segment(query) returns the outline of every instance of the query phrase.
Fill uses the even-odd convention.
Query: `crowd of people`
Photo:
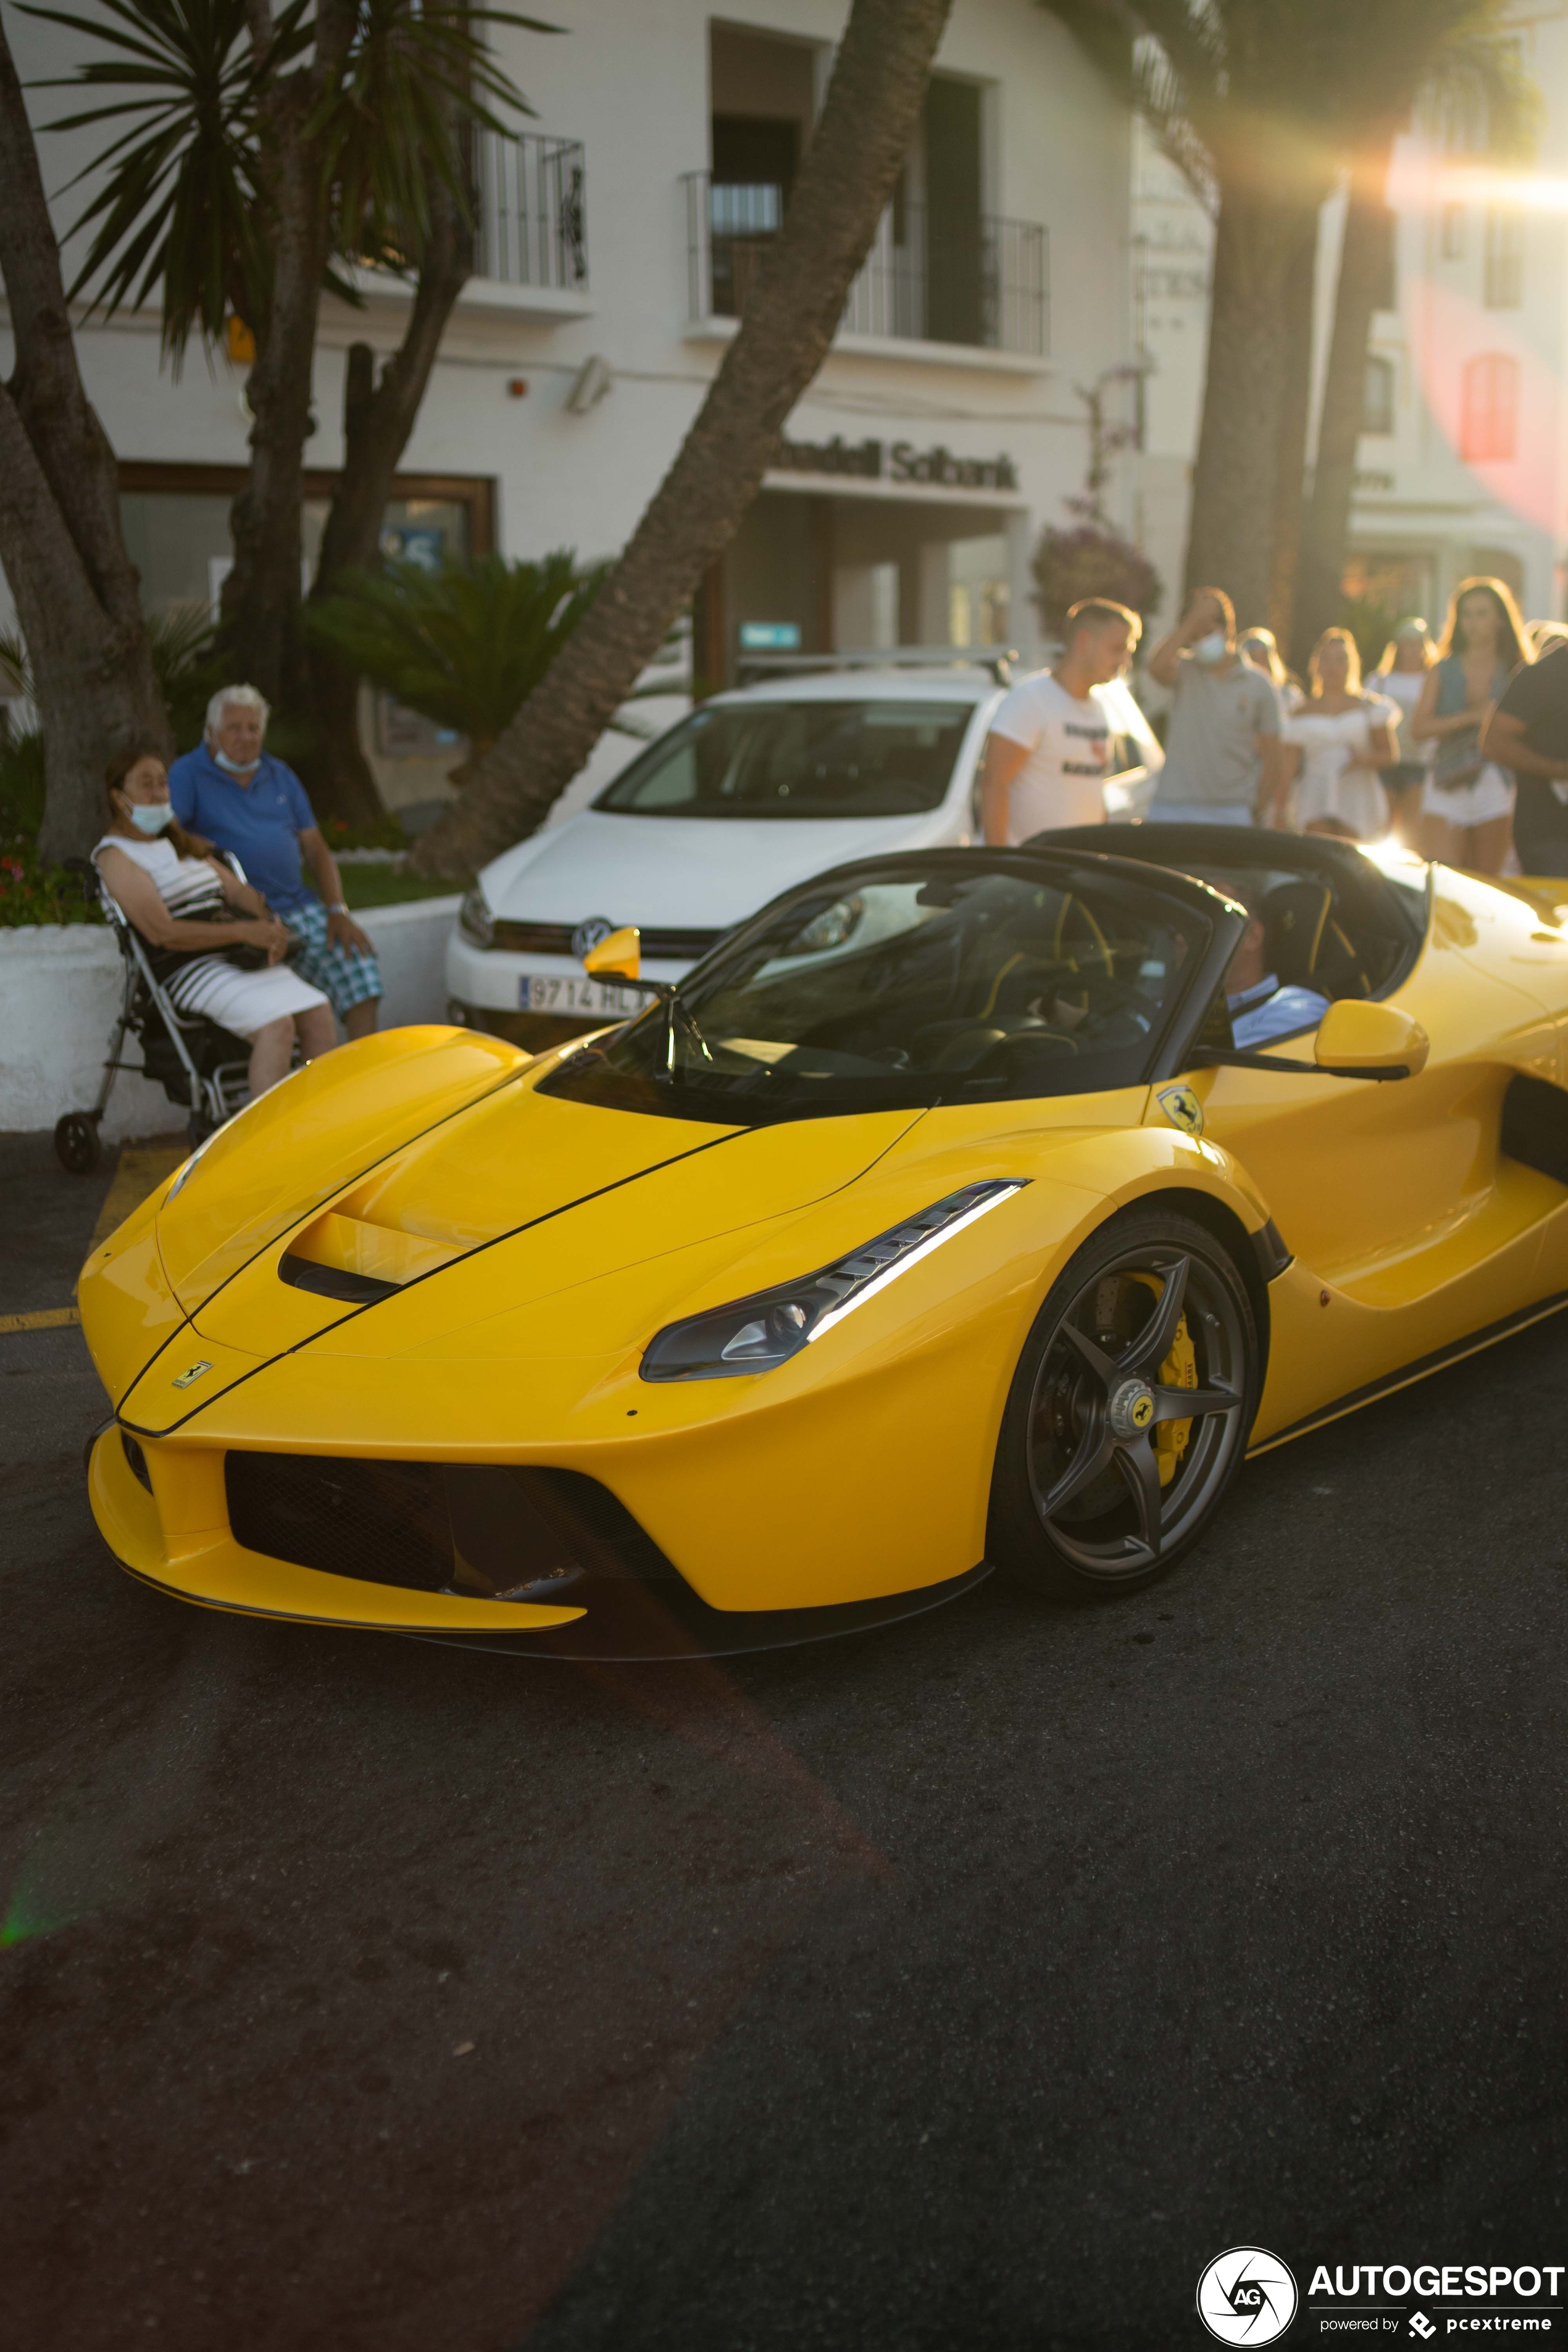
[[[1328,628],[1312,649],[1305,682],[1289,675],[1268,627],[1237,628],[1231,599],[1217,587],[1195,591],[1179,625],[1151,648],[1145,675],[1171,697],[1163,747],[1126,686],[1142,632],[1138,614],[1107,599],[1088,599],[1068,612],[1056,664],[1010,689],[992,719],[982,771],[981,816],[987,843],[1018,843],[1043,830],[1096,821],[1106,814],[1106,787],[1157,775],[1147,814],[1153,821],[1264,825],[1368,842],[1393,836],[1421,855],[1477,872],[1568,874],[1568,626],[1525,623],[1503,582],[1475,576],[1458,583],[1439,636],[1417,615],[1400,622],[1373,676],[1363,678],[1357,643],[1346,628]]]

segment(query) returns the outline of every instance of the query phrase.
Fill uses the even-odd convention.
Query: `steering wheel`
[[[1115,978],[1114,952],[1087,903],[1076,897],[1068,896],[1064,898],[1053,944],[1053,952],[1062,961],[1070,963],[1075,971],[1080,968],[1079,956],[1068,942],[1068,919],[1076,914],[1089,932],[1088,956],[1098,962],[1105,979],[1112,982]]]

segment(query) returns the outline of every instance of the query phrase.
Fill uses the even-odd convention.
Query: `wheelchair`
[[[68,1173],[89,1175],[99,1167],[102,1152],[99,1130],[117,1074],[122,1070],[161,1082],[169,1101],[187,1110],[186,1135],[193,1150],[248,1102],[249,1045],[208,1019],[180,1013],[153,977],[143,942],[88,860],[70,860],[87,896],[94,892],[120,948],[123,994],[96,1102],[89,1109],[65,1113],[53,1129],[54,1151]],[[142,1055],[141,1064],[122,1059],[128,1035],[134,1035]],[[223,857],[240,881],[247,879],[236,858]]]

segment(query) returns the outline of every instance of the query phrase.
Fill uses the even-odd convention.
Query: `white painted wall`
[[[587,557],[622,545],[679,446],[722,355],[723,341],[689,333],[686,212],[680,175],[708,167],[708,7],[703,0],[565,0],[548,13],[565,31],[555,39],[498,29],[496,44],[537,110],[531,128],[585,142],[590,294],[586,316],[527,317],[493,288],[473,287],[458,307],[404,464],[406,471],[491,476],[497,484],[500,546],[513,557],[569,544]],[[985,86],[992,142],[986,204],[1001,215],[1044,223],[1049,231],[1051,350],[1048,361],[858,340],[834,352],[788,425],[794,438],[826,441],[837,430],[946,445],[958,456],[1012,455],[1019,472],[1015,628],[1030,631],[1022,557],[1082,481],[1086,453],[1083,412],[1071,389],[1130,356],[1129,118],[1068,34],[1032,0],[959,0],[937,62]],[[78,331],[86,385],[122,459],[238,465],[247,457],[242,373],[193,352],[177,381],[160,366],[155,320],[144,314]],[[377,296],[362,313],[326,304],[317,368],[312,467],[339,463],[343,350],[358,338],[390,354],[402,326],[404,303]],[[725,20],[819,41],[826,58],[842,28],[847,0],[737,0]],[[68,70],[83,47],[79,36],[17,16],[8,27],[24,82]],[[576,372],[592,353],[608,361],[614,388],[586,416],[564,404]],[[81,133],[42,140],[47,184],[59,188],[92,152]],[[61,91],[29,92],[38,122],[68,110]],[[1112,489],[1112,509],[1131,520],[1130,475]],[[62,226],[81,201],[80,192],[59,201]],[[507,387],[520,376],[530,389],[520,400]],[[0,322],[0,368],[10,364]]]
[[[103,926],[79,925],[0,929],[0,1001],[5,1014],[0,1039],[0,1131],[47,1129],[66,1112],[91,1107],[121,999],[121,962],[114,937]],[[444,950],[461,901],[449,896],[362,912],[358,917],[381,958],[384,991],[382,1026],[445,1021]],[[107,1141],[182,1129],[187,1114],[151,1081],[122,1072],[117,1076],[100,1131]],[[128,1041],[128,1059],[139,1059],[133,1037]]]

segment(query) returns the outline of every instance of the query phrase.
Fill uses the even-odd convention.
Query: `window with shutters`
[[[1485,226],[1483,301],[1489,309],[1517,308],[1522,301],[1523,215],[1513,206],[1493,205],[1487,209]]]
[[[1373,353],[1368,356],[1365,372],[1362,428],[1363,434],[1387,436],[1394,432],[1395,368],[1392,360]]]
[[[1519,365],[1511,356],[1495,353],[1479,355],[1467,363],[1463,374],[1460,444],[1460,456],[1469,461],[1507,460],[1516,457],[1518,431]]]

